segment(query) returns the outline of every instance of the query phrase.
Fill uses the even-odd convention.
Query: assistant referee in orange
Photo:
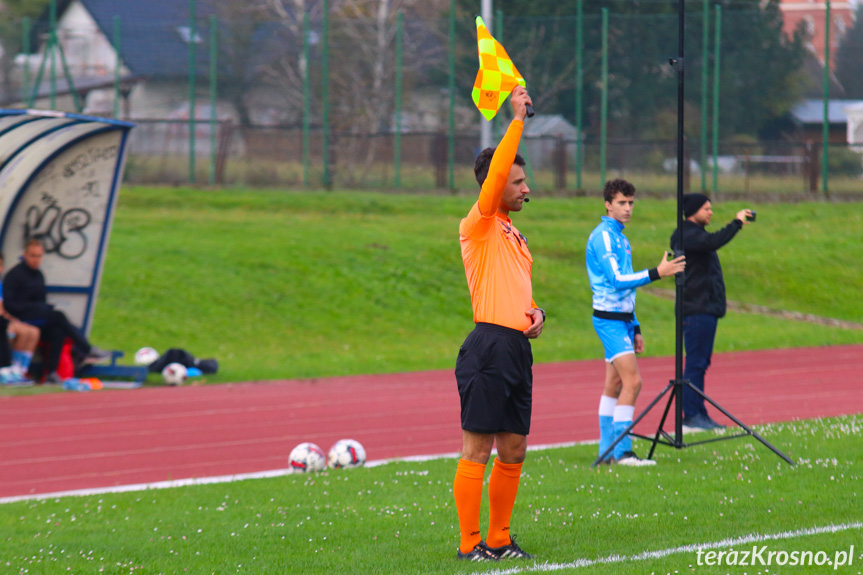
[[[510,520],[518,489],[530,425],[532,401],[532,353],[529,339],[537,338],[542,330],[546,313],[533,301],[531,279],[532,259],[526,239],[514,226],[509,215],[522,209],[529,193],[524,170],[525,161],[517,154],[527,105],[532,103],[525,88],[516,86],[510,98],[514,117],[498,147],[484,149],[476,159],[475,176],[481,187],[479,198],[459,226],[461,249],[476,325],[460,348],[455,371],[461,403],[462,457],[459,461],[453,487],[460,528],[459,559],[478,561],[533,557],[521,549],[510,534]],[[481,538],[479,523],[485,468],[495,443],[498,451],[489,480],[489,529],[485,540]]]

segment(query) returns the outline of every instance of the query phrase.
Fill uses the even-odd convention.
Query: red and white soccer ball
[[[322,471],[326,468],[326,458],[324,453],[318,445],[310,442],[305,442],[296,446],[291,452],[289,458],[289,467],[292,473],[306,473]]]
[[[162,377],[165,384],[171,386],[179,386],[183,384],[187,377],[187,369],[182,363],[169,363],[162,371]]]
[[[136,365],[142,366],[146,366],[151,364],[159,358],[159,354],[157,350],[151,347],[142,347],[135,353],[134,360]]]
[[[329,467],[339,469],[349,469],[363,466],[366,461],[366,453],[364,448],[358,441],[351,439],[343,439],[336,442],[330,449],[328,455],[328,461]]]

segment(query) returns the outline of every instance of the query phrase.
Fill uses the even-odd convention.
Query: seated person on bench
[[[40,338],[40,330],[35,326],[22,322],[10,314],[3,306],[2,282],[0,282],[0,316],[3,320],[0,324],[0,336],[2,338],[2,330],[7,333],[8,340],[2,342],[12,349],[7,351],[8,359],[4,360],[0,369],[0,379],[4,383],[25,383],[30,381],[26,375],[34,352]],[[0,274],[3,273],[4,265],[2,253],[0,256]],[[7,360],[11,365],[5,367]]]
[[[112,354],[92,346],[83,334],[71,324],[63,312],[53,309],[52,305],[47,303],[47,292],[44,276],[40,269],[45,250],[39,239],[30,239],[26,243],[22,262],[10,269],[6,276],[3,284],[5,309],[20,320],[41,328],[41,339],[48,344],[48,351],[45,363],[46,383],[60,383],[61,379],[56,372],[66,337],[72,339],[76,348],[84,358],[84,363],[97,363],[109,360]]]

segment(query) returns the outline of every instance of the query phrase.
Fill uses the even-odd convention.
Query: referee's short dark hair
[[[496,148],[486,148],[480,152],[476,159],[474,170],[476,179],[481,188],[487,177],[490,164]],[[522,156],[516,154],[513,164],[523,167],[527,164],[526,163]]]
[[[620,193],[624,195],[624,197],[633,197],[636,191],[635,186],[627,180],[620,178],[606,181],[603,192],[604,200],[610,203],[617,194]]]

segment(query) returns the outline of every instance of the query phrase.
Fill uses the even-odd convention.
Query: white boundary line
[[[40,500],[67,497],[83,496],[140,491],[155,489],[163,489],[195,485],[201,485],[223,483],[253,479],[273,477],[290,474],[290,469],[281,469],[268,471],[244,474],[206,477],[202,478],[194,478],[148,483],[133,484],[98,488],[94,488],[48,493],[5,497],[0,498],[0,505],[19,501]]]
[[[771,534],[752,534],[706,543],[694,544],[654,551],[647,551],[631,556],[612,555],[607,557],[595,559],[580,559],[567,563],[544,563],[501,570],[482,571],[480,575],[506,575],[531,572],[546,572],[587,567],[600,564],[608,564],[664,558],[670,555],[685,553],[694,553],[699,550],[727,548],[744,544],[787,539],[798,537],[840,532],[855,529],[863,529],[863,522],[856,522],[842,524],[808,528]]]
[[[291,474],[291,468],[241,474],[182,479],[167,481],[75,490],[38,494],[4,497],[0,498],[0,505],[13,502],[83,496],[174,488],[178,487],[236,482],[245,480],[277,477]],[[365,467],[375,467],[395,462],[419,462],[458,457],[459,453],[453,452],[444,454],[411,456],[400,458],[373,460],[366,463]],[[529,451],[536,451],[554,448],[560,448],[583,444],[597,443],[597,441],[587,441],[583,442],[570,442],[554,444],[547,444],[528,447]]]

